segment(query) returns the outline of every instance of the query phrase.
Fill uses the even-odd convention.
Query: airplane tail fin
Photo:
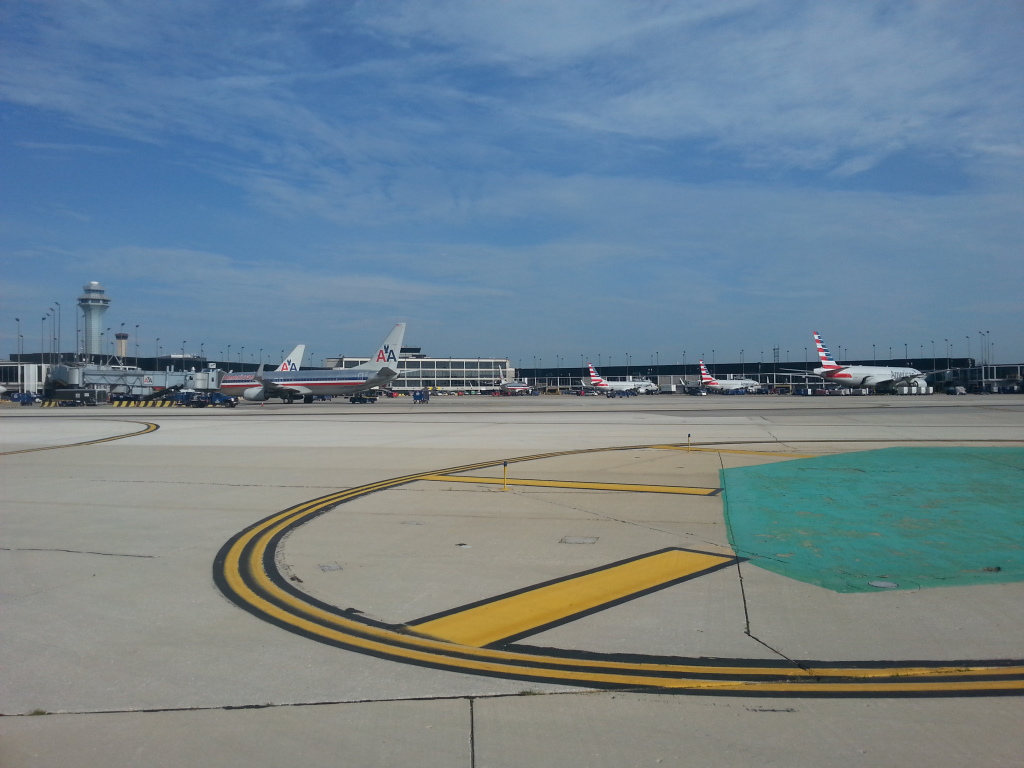
[[[817,353],[819,357],[822,368],[829,369],[837,369],[842,367],[834,359],[831,353],[824,343],[818,332],[813,332]]]
[[[706,366],[703,360],[700,360],[701,382],[702,385],[718,384],[717,379],[710,375]]]
[[[305,351],[305,344],[298,344],[292,351],[282,362],[278,367],[273,370],[277,371],[300,371]]]
[[[379,371],[385,367],[398,371],[398,362],[406,328],[406,323],[397,323],[368,362],[356,367],[360,370]]]
[[[601,376],[600,376],[592,364],[588,363],[589,375],[589,382],[591,386],[602,386],[606,383]]]

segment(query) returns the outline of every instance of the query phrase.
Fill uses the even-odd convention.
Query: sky
[[[878,2],[535,0],[449,0],[220,2],[216,0],[36,2],[9,0],[0,10],[0,356],[16,352],[19,326],[28,353],[53,333],[43,318],[59,301],[63,350],[74,350],[75,302],[86,282],[100,281],[112,301],[105,325],[129,331],[143,354],[179,352],[275,359],[298,343],[308,344],[307,358],[369,355],[396,321],[409,323],[405,342],[433,356],[507,356],[516,366],[694,362],[700,356],[718,361],[803,360],[817,330],[840,358],[966,356],[1024,363],[1024,6],[1019,2]]]

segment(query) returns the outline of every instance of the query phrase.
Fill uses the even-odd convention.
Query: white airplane
[[[352,402],[375,401],[375,396],[362,394],[374,388],[388,384],[400,375],[398,361],[406,327],[405,323],[398,323],[368,362],[356,367],[339,369],[302,371],[296,370],[279,370],[264,372],[262,368],[254,374],[230,374],[224,377],[220,391],[230,395],[239,395],[245,400],[257,402],[277,397],[288,403],[300,398],[307,403],[312,402],[314,395],[347,395]]]
[[[853,388],[864,388],[891,387],[902,383],[923,388],[927,386],[924,373],[914,368],[899,368],[875,366],[844,366],[837,363],[828,349],[824,344],[819,333],[815,332],[813,334],[818,355],[822,366],[814,369],[813,373],[828,383],[834,383]]]
[[[238,396],[246,389],[260,385],[254,373],[246,372],[227,374],[223,377],[220,390],[226,394]],[[280,365],[272,370],[276,371],[297,371],[301,369],[305,348],[305,344],[299,344],[284,359]],[[225,391],[226,386],[230,391]]]
[[[499,383],[499,388],[502,393],[516,395],[527,394],[533,389],[526,381],[518,380],[508,380],[502,379]]]
[[[756,389],[760,387],[760,382],[750,379],[745,378],[741,379],[729,379],[719,380],[710,375],[703,360],[699,360],[701,373],[700,386],[714,392],[725,392],[730,391]]]
[[[582,382],[584,387],[588,387],[606,393],[621,391],[629,391],[644,392],[657,390],[657,386],[648,379],[641,380],[611,381],[604,380],[598,373],[592,364],[588,363],[589,375]]]

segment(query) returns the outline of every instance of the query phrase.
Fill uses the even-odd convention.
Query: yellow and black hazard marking
[[[277,568],[278,549],[291,531],[340,505],[370,494],[442,475],[500,466],[503,461],[491,461],[444,470],[401,476],[322,496],[279,512],[241,531],[224,544],[213,563],[213,578],[223,593],[240,607],[258,617],[294,633],[333,646],[399,662],[459,672],[574,686],[642,691],[730,695],[807,696],[926,696],[1019,695],[1024,692],[1024,660],[904,661],[850,661],[718,659],[596,653],[518,645],[514,640],[705,573],[733,566],[739,558],[677,549],[659,551],[404,624],[387,624],[362,616],[358,610],[329,605],[302,592]],[[580,453],[619,450],[623,447],[551,453],[508,459],[509,463]],[[561,591],[562,584],[572,584],[572,601]]]
[[[92,445],[134,437],[149,433],[160,428],[157,424],[145,422],[127,422],[130,423],[143,424],[143,429],[126,434],[113,436],[75,443],[48,446],[26,449],[4,452],[0,452],[0,456],[22,454],[26,453]]]

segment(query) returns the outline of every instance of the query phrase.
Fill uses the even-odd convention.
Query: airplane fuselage
[[[220,390],[225,394],[239,396],[251,400],[264,400],[270,397],[290,397],[300,398],[310,395],[335,396],[339,395],[350,396],[387,383],[396,377],[381,372],[353,369],[331,370],[275,371],[262,374],[262,383],[250,373],[226,374],[222,380]],[[273,389],[264,388],[263,382],[271,384]],[[259,395],[259,391],[264,391],[264,396]]]
[[[879,386],[886,386],[901,382],[908,383],[919,380],[924,381],[924,374],[917,369],[909,368],[895,368],[876,366],[845,366],[837,368],[814,368],[814,374],[819,376],[825,381],[853,388],[875,388]]]
[[[710,390],[729,391],[741,389],[757,389],[761,386],[760,382],[749,379],[729,379],[717,380],[701,384]]]

